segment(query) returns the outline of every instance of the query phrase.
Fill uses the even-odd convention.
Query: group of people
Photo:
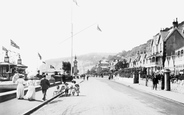
[[[64,93],[65,96],[68,96],[73,95],[74,97],[75,93],[76,93],[78,97],[80,92],[80,88],[79,84],[76,84],[76,81],[72,81],[72,84],[64,83],[60,86],[59,85],[57,86],[55,91],[53,92],[53,96],[55,96],[60,93]]]
[[[17,92],[16,93],[17,99],[28,99],[29,101],[34,100],[35,100],[35,91],[36,83],[34,79],[34,76],[30,76],[29,80],[27,82],[23,79],[25,78],[23,74],[18,74],[20,73],[16,72],[13,77],[12,79],[13,83],[16,83],[17,85],[17,90],[16,88]],[[46,75],[44,75],[40,82],[41,87],[43,95],[42,101],[43,100],[45,101],[46,100],[46,96],[47,90],[50,86],[50,84],[48,80],[46,79]],[[24,87],[27,86],[28,86],[28,90],[25,96],[24,93]]]

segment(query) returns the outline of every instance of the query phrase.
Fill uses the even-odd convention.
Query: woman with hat
[[[28,87],[28,90],[25,96],[25,98],[29,100],[29,101],[34,100],[35,100],[35,86],[36,84],[35,83],[34,76],[31,76],[29,77],[30,81],[29,79],[27,83]]]
[[[24,87],[25,83],[24,76],[25,75],[19,74],[19,78],[16,80],[17,88],[17,98],[19,99],[23,99],[24,95]]]

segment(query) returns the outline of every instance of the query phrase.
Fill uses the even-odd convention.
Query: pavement
[[[57,86],[52,86],[54,87],[50,87],[47,92],[46,101],[43,101],[42,99],[43,95],[41,91],[37,91],[35,97],[35,101],[29,101],[25,99],[23,100],[19,100],[16,98],[0,103],[0,115],[28,115],[30,114],[41,107],[48,103],[59,96],[59,95],[53,97],[53,93],[56,89]],[[81,83],[82,81],[82,79],[75,79],[76,83]]]
[[[171,90],[171,91],[162,90],[160,89],[162,88],[158,87],[157,90],[153,90],[152,87],[152,82],[149,82],[148,86],[143,85],[146,83],[143,84],[143,81],[142,81],[138,84],[133,84],[133,78],[116,77],[115,78],[114,76],[114,81],[125,85],[138,90],[154,95],[159,97],[164,98],[171,101],[184,105],[184,94],[178,93]],[[161,85],[157,85],[159,86]]]
[[[34,101],[23,100],[11,99],[11,100],[0,103],[0,115],[6,115],[4,114],[11,115],[26,115],[30,114],[36,110],[43,106],[54,99],[58,97],[57,96],[53,97],[53,91],[57,90],[56,89],[56,86],[49,88],[47,94],[47,99],[46,101],[42,101],[42,97],[43,95],[41,91],[36,92],[36,100]],[[141,91],[144,92],[157,96],[161,98],[162,98],[178,103],[184,105],[184,94],[173,92],[175,91],[169,91],[161,90],[159,86],[157,90],[153,90],[151,86],[151,82],[148,83],[148,86],[145,86],[142,80],[139,84],[133,84],[133,80],[132,78],[114,77],[114,78],[112,81],[123,84],[127,86]],[[82,79],[75,79],[77,83],[80,83],[84,80]]]

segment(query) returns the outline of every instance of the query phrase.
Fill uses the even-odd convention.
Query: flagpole
[[[71,72],[70,70],[71,73],[70,73],[72,76],[72,71],[73,59],[73,0],[71,0]]]

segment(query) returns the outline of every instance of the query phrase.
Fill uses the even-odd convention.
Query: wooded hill
[[[90,69],[96,65],[99,61],[106,58],[106,59],[110,61],[110,60],[119,59],[128,59],[128,58],[136,55],[138,51],[139,52],[150,52],[151,50],[150,46],[151,42],[151,40],[149,40],[145,43],[135,47],[128,51],[124,51],[124,49],[122,52],[116,53],[91,53],[83,55],[81,55],[77,56],[78,66],[79,72],[81,73],[85,72],[89,69]],[[56,70],[57,69],[61,69],[62,67],[62,63],[63,61],[68,62],[72,61],[71,60],[71,58],[69,57],[65,58],[61,58],[46,60],[46,64],[41,65],[40,69],[41,71],[44,70],[50,69],[50,65],[54,66]]]

